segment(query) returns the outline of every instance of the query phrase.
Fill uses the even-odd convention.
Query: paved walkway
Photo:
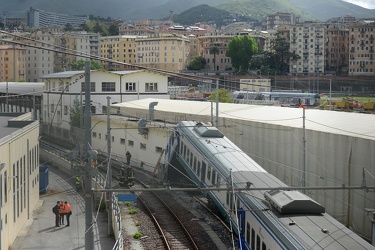
[[[34,210],[30,219],[26,223],[18,236],[11,249],[13,250],[42,249],[59,249],[70,250],[85,249],[85,202],[81,193],[77,193],[74,188],[74,181],[72,177],[55,168],[49,167],[49,185],[46,194],[41,195],[37,205]],[[107,212],[102,212],[98,213],[94,211],[94,225],[93,229],[94,235],[94,249],[99,250],[109,250],[113,248],[115,241],[114,237],[107,236]],[[71,204],[72,210],[72,215],[70,218],[70,227],[65,227],[66,223],[65,217],[65,224],[55,228],[54,214],[52,212],[52,207],[59,201],[67,201]]]

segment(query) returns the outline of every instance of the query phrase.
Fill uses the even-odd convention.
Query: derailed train
[[[178,162],[188,174],[190,178],[197,186],[206,188],[213,187],[226,188],[226,191],[220,190],[205,191],[205,195],[217,206],[222,214],[232,226],[239,237],[239,244],[241,249],[257,249],[261,250],[276,249],[375,249],[372,245],[357,235],[325,212],[325,208],[301,192],[289,189],[285,190],[288,186],[265,170],[227,138],[216,128],[204,123],[191,121],[184,121],[178,123],[174,132],[169,141],[167,158],[170,164]],[[270,190],[252,190],[252,188],[266,189]],[[236,189],[243,189],[238,192],[231,192]]]

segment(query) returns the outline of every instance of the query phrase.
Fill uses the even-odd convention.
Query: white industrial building
[[[22,115],[18,113],[2,113],[0,116],[0,214],[0,249],[10,249],[13,243],[28,219],[30,219],[33,211],[39,199],[39,122],[32,120],[31,112]]]
[[[94,114],[103,114],[103,107],[107,107],[107,97],[111,96],[111,103],[119,103],[146,98],[152,98],[169,99],[168,88],[168,77],[162,74],[154,73],[144,70],[135,70],[131,71],[90,71],[91,93],[91,112]],[[85,97],[85,71],[67,71],[43,76],[45,84],[43,98],[43,123],[50,136],[55,136],[63,138],[69,138],[71,134],[71,126],[70,113],[75,101],[81,102]]]
[[[375,209],[375,199],[374,190],[366,190],[365,186],[374,186],[375,182],[375,144],[374,115],[310,109],[305,110],[305,119],[303,119],[303,109],[291,108],[219,103],[219,128],[230,139],[268,171],[290,186],[297,187],[303,186],[303,171],[305,175],[305,187],[350,186],[364,186],[361,190],[311,190],[305,191],[309,196],[325,206],[327,212],[365,238],[370,238],[372,213],[368,214],[365,209]],[[155,120],[173,124],[183,120],[209,121],[215,124],[216,104],[209,102],[203,102],[172,100],[164,100],[151,98],[120,103],[113,105],[119,109],[119,115],[137,118],[149,117],[149,105],[153,102],[157,102],[153,116]],[[153,138],[166,145],[165,133],[161,133],[159,139]],[[134,137],[132,142],[139,146],[146,142]],[[137,134],[137,130],[123,130],[123,138],[129,133]],[[135,161],[142,159],[146,154],[139,153],[133,157]],[[120,154],[124,154],[126,147],[119,145]],[[303,144],[306,139],[305,154]],[[305,120],[305,130],[302,129]],[[303,156],[306,162],[303,166]],[[123,140],[124,145],[129,142]],[[102,149],[106,144],[101,144]]]

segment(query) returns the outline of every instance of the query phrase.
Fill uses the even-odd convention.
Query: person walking
[[[75,179],[76,190],[78,193],[81,187],[81,180],[79,176],[76,176]]]
[[[70,204],[66,201],[65,202],[65,211],[67,224],[66,227],[69,227],[70,225],[70,217],[72,214],[72,212]]]
[[[60,201],[57,201],[57,203],[53,208],[52,210],[55,215],[55,225],[56,227],[60,227],[59,222],[60,224],[59,211],[60,205]]]
[[[130,152],[128,150],[126,153],[127,165],[130,165],[131,156],[132,156]]]
[[[63,201],[61,201],[59,207],[60,224],[60,225],[64,225],[64,221],[65,209],[65,205]]]

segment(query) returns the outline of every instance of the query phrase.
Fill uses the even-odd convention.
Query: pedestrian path
[[[30,218],[25,224],[19,235],[11,248],[12,250],[43,249],[62,249],[66,250],[73,249],[85,249],[85,202],[81,193],[77,193],[74,188],[74,178],[53,167],[49,167],[49,185],[46,194],[40,196],[40,198]],[[94,249],[99,250],[103,250],[112,249],[115,243],[114,237],[107,236],[107,213],[103,212],[98,213],[94,211],[93,216]],[[56,204],[57,201],[67,201],[71,204],[72,212],[70,219],[70,226],[61,225],[60,227],[55,227],[55,218],[52,209]]]

